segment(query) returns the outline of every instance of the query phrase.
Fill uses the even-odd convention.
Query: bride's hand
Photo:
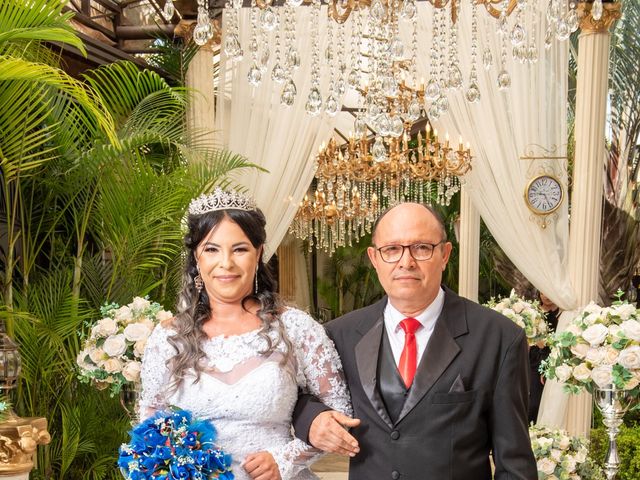
[[[281,480],[278,466],[273,457],[268,451],[261,451],[256,453],[250,454],[244,460],[243,467],[253,480]]]

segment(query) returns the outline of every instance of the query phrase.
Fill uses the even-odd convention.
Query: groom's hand
[[[281,480],[281,478],[278,466],[273,457],[268,451],[261,451],[260,452],[249,454],[242,465],[253,480]]]
[[[353,436],[348,433],[347,428],[355,427],[360,424],[360,420],[346,416],[336,411],[329,410],[321,413],[313,420],[309,430],[309,440],[312,446],[326,452],[354,457],[359,451],[359,446],[358,442]]]

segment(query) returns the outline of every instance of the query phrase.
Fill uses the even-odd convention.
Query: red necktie
[[[405,340],[398,367],[399,372],[407,388],[411,386],[416,371],[417,363],[417,347],[415,333],[421,325],[419,321],[413,318],[406,318],[399,323],[405,334]]]

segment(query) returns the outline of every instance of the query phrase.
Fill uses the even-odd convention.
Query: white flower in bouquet
[[[601,469],[588,455],[588,440],[570,436],[562,430],[555,430],[544,426],[532,425],[529,430],[532,448],[536,460],[539,480],[567,479],[586,480],[604,480],[604,475]]]
[[[130,361],[122,368],[122,373],[126,380],[132,382],[137,382],[140,378],[141,367],[141,363],[137,361]]]
[[[93,325],[87,324],[88,335],[84,338],[82,348],[76,359],[80,380],[103,388],[109,383],[111,395],[117,395],[125,384],[139,381],[140,376],[141,360],[148,337],[159,322],[174,317],[171,312],[165,310],[157,303],[141,297],[135,297],[130,304],[122,306],[115,304],[108,304],[101,308],[102,318]]]
[[[530,302],[520,297],[512,290],[509,297],[496,301],[492,298],[486,305],[510,319],[519,326],[525,330],[529,345],[534,345],[541,342],[545,343],[549,333],[549,328],[539,304],[537,301]]]
[[[631,395],[635,397],[640,396],[640,313],[634,306],[625,301],[618,300],[610,307],[603,308],[592,302],[577,315],[565,331],[557,333],[550,337],[551,353],[549,357],[543,364],[544,373],[546,377],[564,382],[566,391],[577,393],[584,389],[592,393],[594,387],[606,388],[613,384],[618,389],[631,390]],[[571,374],[567,377],[570,368]]]

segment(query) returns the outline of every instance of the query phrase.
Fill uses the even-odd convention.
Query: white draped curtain
[[[536,64],[522,64],[512,58],[510,43],[508,39],[506,69],[511,76],[511,88],[502,92],[497,87],[497,79],[500,69],[501,37],[495,34],[496,22],[482,20],[487,14],[479,7],[480,19],[478,26],[480,40],[477,52],[478,85],[482,96],[479,102],[471,104],[464,97],[464,91],[449,95],[450,112],[431,122],[442,134],[448,131],[455,145],[460,134],[470,144],[474,158],[472,170],[465,178],[468,193],[490,231],[504,252],[533,285],[548,296],[565,312],[560,319],[558,330],[562,331],[573,316],[571,311],[577,307],[577,298],[570,281],[568,269],[568,251],[569,229],[568,211],[569,197],[565,197],[555,217],[548,222],[546,228],[541,228],[524,202],[524,190],[530,179],[539,173],[551,173],[563,181],[566,195],[567,176],[566,159],[540,160],[522,160],[521,156],[562,156],[566,155],[567,133],[568,42],[554,42],[549,50],[544,48],[546,1],[538,0],[535,35],[539,59]],[[566,428],[565,417],[569,399],[557,382],[547,381],[538,418],[540,423]],[[460,14],[458,35],[463,72],[467,82],[471,63],[471,5],[464,1]],[[419,1],[419,45],[430,45],[433,9]],[[492,52],[493,64],[488,70],[482,65],[482,55],[487,45]],[[419,57],[419,71],[429,79],[429,56]]]
[[[567,267],[568,225],[568,197],[564,200],[555,217],[543,228],[534,220],[524,201],[523,193],[528,181],[536,174],[546,172],[554,174],[566,184],[566,160],[523,160],[519,157],[529,154],[542,155],[545,149],[555,149],[554,157],[566,155],[567,127],[568,42],[554,42],[549,50],[544,47],[546,1],[537,1],[536,37],[539,59],[537,63],[524,65],[513,59],[511,42],[507,39],[507,70],[511,76],[511,87],[503,92],[497,88],[497,79],[500,68],[501,38],[496,32],[497,22],[480,6],[478,28],[480,40],[477,52],[477,69],[481,100],[471,105],[464,97],[464,90],[449,95],[450,111],[432,122],[442,136],[448,131],[455,146],[459,135],[470,144],[473,157],[472,169],[465,178],[468,193],[481,216],[499,245],[530,282],[565,310],[575,308],[576,297],[571,287]],[[459,49],[466,86],[471,63],[471,2],[462,2],[458,31]],[[431,45],[433,7],[419,1],[419,45]],[[419,59],[419,71],[429,79],[429,55],[424,53]],[[482,63],[482,53],[488,45],[492,53],[493,65],[487,71]]]
[[[298,207],[312,181],[314,170],[314,157],[322,143],[330,138],[336,118],[323,114],[313,117],[306,113],[305,106],[311,83],[311,51],[313,46],[311,35],[312,8],[296,8],[297,24],[296,36],[301,62],[293,77],[297,88],[295,103],[290,107],[281,106],[280,98],[283,85],[271,80],[271,66],[263,72],[261,84],[255,88],[246,80],[251,63],[249,45],[251,34],[250,9],[241,8],[239,23],[241,44],[244,50],[244,59],[236,63],[221,53],[219,84],[215,125],[218,143],[234,152],[244,155],[252,162],[261,166],[266,172],[253,171],[245,172],[236,180],[243,185],[252,193],[267,219],[267,258],[274,252],[285,235]],[[326,21],[318,22],[320,30],[320,52],[324,52],[328,39],[325,32]],[[275,55],[275,47],[272,34],[269,46],[272,59]],[[325,20],[327,13],[324,6],[319,17]],[[322,81],[322,92],[327,92],[327,83]],[[223,44],[227,29],[223,23]],[[281,48],[281,53],[286,52],[286,46]]]
[[[577,300],[569,280],[567,265],[568,225],[568,197],[564,200],[556,215],[542,228],[527,208],[522,195],[530,178],[540,173],[552,173],[567,184],[566,160],[521,160],[526,154],[542,155],[547,150],[555,150],[554,156],[566,156],[568,47],[567,42],[554,42],[550,50],[544,48],[546,0],[537,0],[536,40],[539,59],[537,63],[524,65],[512,59],[509,40],[506,70],[511,74],[511,87],[504,92],[497,89],[497,78],[500,67],[501,38],[495,32],[497,22],[480,7],[478,27],[480,39],[477,55],[478,84],[482,97],[478,103],[470,104],[464,98],[464,91],[449,94],[450,112],[432,121],[441,134],[448,132],[455,145],[459,134],[472,147],[473,166],[465,181],[469,195],[499,245],[529,281],[564,310],[576,309]],[[313,177],[313,158],[321,143],[330,139],[337,117],[309,117],[304,108],[310,84],[311,50],[309,19],[312,8],[296,8],[298,47],[302,61],[294,77],[298,91],[295,104],[288,108],[279,105],[282,85],[271,81],[270,71],[264,72],[260,87],[252,87],[247,80],[250,32],[250,9],[241,9],[239,24],[245,60],[236,64],[222,54],[215,126],[220,144],[247,157],[269,172],[250,172],[237,179],[253,193],[266,216],[269,254],[273,253],[284,236]],[[418,2],[418,75],[430,79],[429,65],[433,7],[427,2]],[[471,59],[471,2],[462,2],[458,25],[458,38],[463,76],[467,86]],[[540,416],[554,408],[555,416],[548,424],[561,425],[566,401],[559,385],[555,384],[546,389]],[[320,23],[320,52],[324,52],[326,41],[326,11],[323,7]],[[491,50],[494,64],[487,71],[482,64],[482,53],[487,45]],[[411,29],[404,24],[402,34],[410,46]],[[567,322],[563,318],[560,328]]]

